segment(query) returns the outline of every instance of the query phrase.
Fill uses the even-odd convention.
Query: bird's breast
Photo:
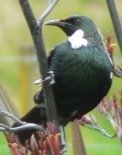
[[[90,47],[88,48],[76,49],[76,50],[68,49],[57,52],[52,61],[52,70],[54,71],[55,77],[55,82],[56,80],[55,87],[56,87],[66,92],[71,92],[71,94],[75,94],[80,95],[84,93],[85,94],[86,93],[87,95],[91,93],[93,94],[106,88],[107,83],[111,83],[108,81],[111,81],[111,78],[110,78],[112,70],[112,66],[107,54],[100,49],[92,47]]]

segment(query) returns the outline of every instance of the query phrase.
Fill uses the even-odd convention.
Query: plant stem
[[[78,120],[73,120],[75,121],[71,122],[72,134],[73,139],[72,142],[74,155],[87,155],[83,140],[81,132],[79,126]]]
[[[48,74],[49,69],[47,61],[46,52],[43,39],[42,28],[42,24],[39,27],[39,23],[36,20],[33,13],[29,3],[28,0],[19,0],[21,6],[25,17],[28,25],[30,29],[30,30],[33,40],[36,51],[37,56],[38,60],[39,68],[41,76],[42,74],[42,79],[45,79],[47,76],[47,72]],[[48,120],[51,121],[55,120],[56,122],[57,123],[58,123],[57,114],[55,104],[54,97],[52,89],[47,82],[43,82],[43,86],[44,100],[46,104],[46,105]],[[50,11],[49,10],[53,8],[51,7],[52,8],[48,9],[47,8],[48,12],[45,17],[44,15],[42,18],[42,22],[40,18],[40,23],[44,23],[43,22],[45,18],[46,18]]]
[[[115,3],[115,1],[113,0],[106,0],[107,4],[110,14],[112,20],[116,35],[119,45],[121,51],[122,53],[122,29],[119,18]]]

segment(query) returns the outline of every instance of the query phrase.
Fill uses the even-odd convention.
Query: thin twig
[[[0,131],[12,131],[10,132],[14,131],[13,132],[21,131],[29,129],[42,130],[42,127],[39,125],[32,123],[27,123],[20,120],[15,116],[9,112],[1,108],[0,109],[0,115],[5,116],[3,117],[8,117],[13,120],[20,124],[20,126],[16,127],[11,127],[8,125],[6,125],[2,123],[0,123]]]
[[[14,104],[9,97],[8,93],[7,92],[4,87],[0,84],[0,123],[2,123],[8,125],[12,125],[14,123],[15,119],[10,119],[7,117],[5,116],[8,115],[12,115],[12,114],[18,117],[18,113],[16,108]]]
[[[107,137],[112,138],[116,137],[116,133],[112,134],[109,134],[107,131],[97,124],[86,124],[85,126],[90,129],[96,130],[98,132],[103,135]]]
[[[4,109],[0,108],[0,115],[7,117],[8,117],[22,125],[25,124],[25,123],[20,120],[15,116],[9,112]]]
[[[42,127],[39,125],[33,123],[29,123],[23,122],[17,118],[17,117],[12,114],[1,108],[0,109],[0,115],[5,116],[3,117],[8,117],[13,120],[20,124],[20,126],[16,127],[11,127],[8,125],[6,125],[2,123],[0,123],[0,131],[12,131],[10,132],[14,131],[13,132],[21,131],[29,129],[42,130]]]
[[[38,19],[37,21],[38,21],[39,26],[43,26],[42,25],[45,19],[53,9],[58,2],[60,0],[52,0],[49,2],[49,6]]]
[[[117,38],[121,52],[122,52],[122,29],[119,18],[115,3],[115,1],[113,0],[106,0],[110,14],[113,24]]]
[[[108,131],[103,128],[97,121],[94,115],[91,116],[87,114],[85,115],[81,118],[81,119],[79,123],[80,124],[90,129],[94,130],[107,137],[112,138],[116,137],[117,135],[115,131],[113,134],[109,134]],[[105,117],[106,118],[111,122],[109,123],[113,123],[113,121],[114,121],[112,117],[108,116],[108,114],[106,114]]]
[[[15,127],[11,127],[4,124],[1,124],[0,122],[0,131],[5,131],[14,132],[15,133],[19,131],[23,131],[24,133],[24,130],[33,129],[34,130],[43,131],[44,130],[42,126],[32,123],[27,123],[23,125]]]
[[[50,5],[50,3],[51,3],[55,0],[48,0],[48,4]]]

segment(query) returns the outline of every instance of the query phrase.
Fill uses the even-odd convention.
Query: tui
[[[80,118],[87,113],[97,106],[103,98],[108,92],[110,88],[112,83],[113,69],[113,63],[110,57],[104,44],[102,36],[100,32],[92,20],[86,17],[82,16],[73,16],[59,20],[51,20],[46,23],[46,25],[52,25],[57,26],[63,30],[68,37],[68,39],[55,47],[51,52],[48,58],[48,62],[50,67],[50,71],[53,71],[55,80],[55,82],[52,86],[54,93],[55,98],[58,117],[59,124],[64,126],[70,121]],[[31,122],[39,124],[46,124],[47,119],[46,112],[43,95],[43,89],[35,94],[34,99],[38,106],[36,106],[20,120],[27,122]],[[16,133],[21,143],[24,143],[26,139],[30,137],[34,130],[30,130],[26,131],[22,131]],[[13,125],[15,126],[18,124],[16,123]]]

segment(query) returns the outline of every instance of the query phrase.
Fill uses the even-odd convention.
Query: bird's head
[[[84,33],[85,38],[86,37],[90,37],[92,34],[93,33],[97,31],[97,29],[95,25],[92,20],[84,16],[80,16],[78,15],[76,16],[71,16],[67,18],[65,18],[58,20],[51,20],[47,22],[46,21],[46,25],[52,25],[60,27],[66,34],[68,36],[70,36],[76,32],[76,31],[81,29]]]

